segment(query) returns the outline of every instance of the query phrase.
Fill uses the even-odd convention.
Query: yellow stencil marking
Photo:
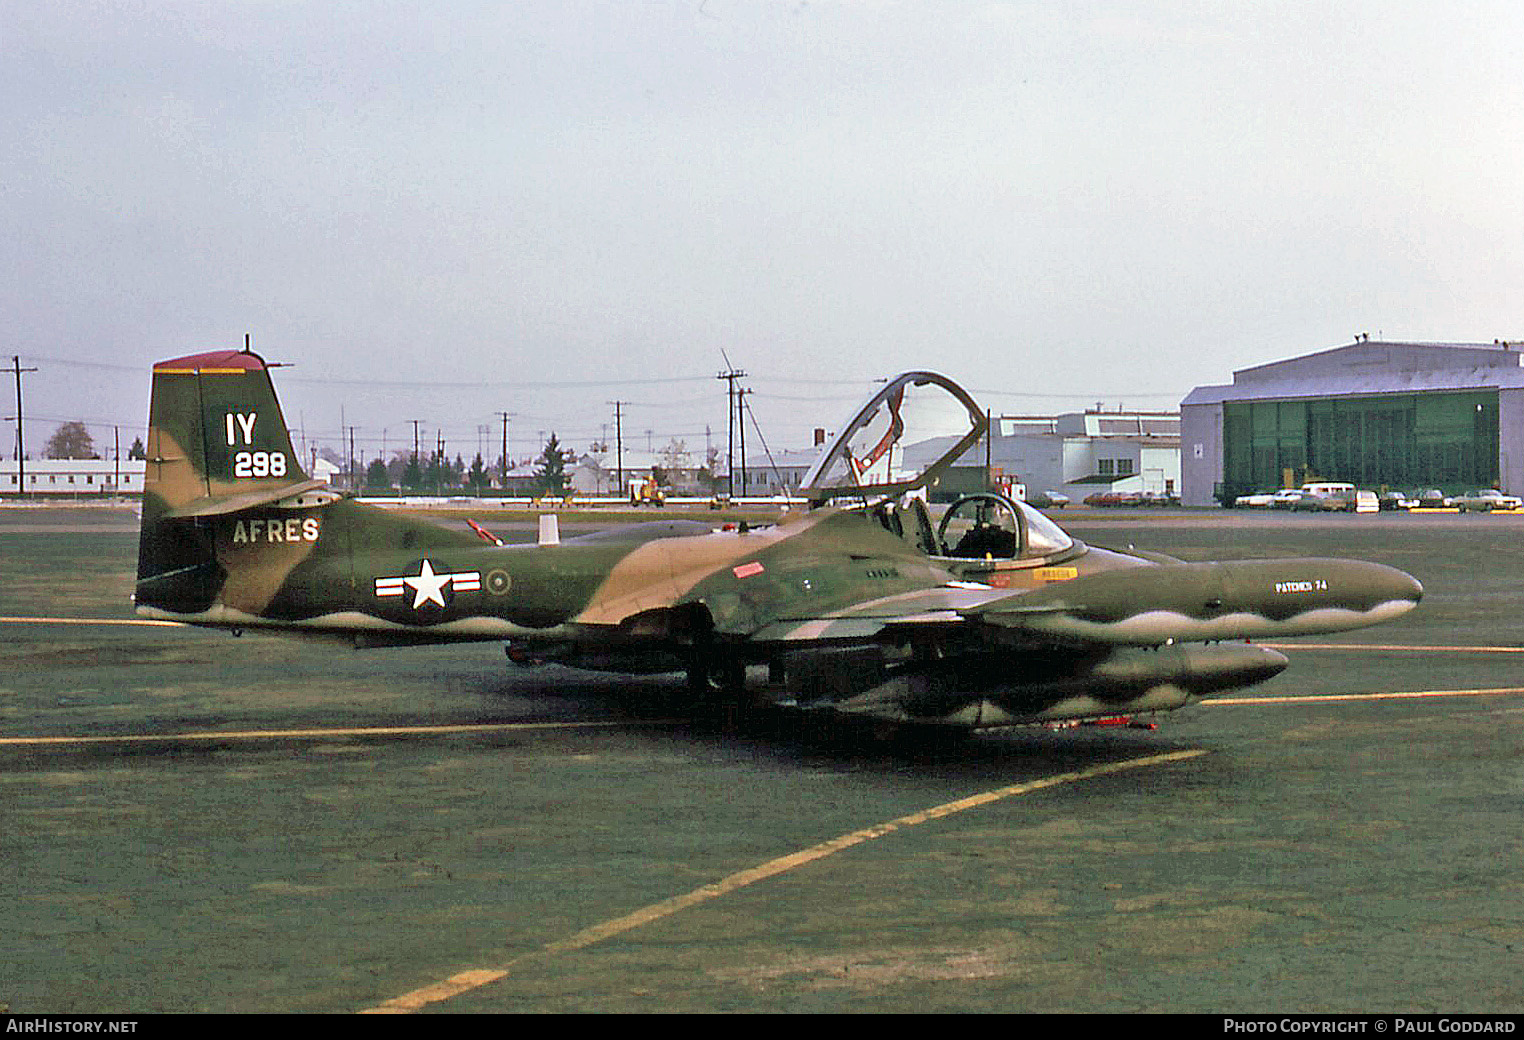
[[[744,870],[700,888],[591,927],[509,961],[503,968],[467,971],[383,1002],[360,1013],[405,1014],[504,978],[513,967],[531,959],[581,949],[774,876],[906,828],[1022,794],[1115,773],[1190,759],[1207,754],[1205,750],[1185,750],[1132,759],[1004,787],[954,801],[866,828]]]
[[[1308,703],[1397,699],[1411,699],[1517,695],[1524,694],[1524,687],[1496,688],[1362,693],[1346,694],[1322,694],[1225,698],[1214,698],[1202,701],[1202,705],[1252,705],[1286,703]]]
[[[652,727],[678,725],[674,720],[650,720],[634,724],[622,721],[590,722],[477,724],[417,726],[294,729],[284,730],[198,731],[155,734],[151,733],[111,736],[0,737],[0,747],[15,746],[34,747],[97,744],[157,743],[183,741],[257,740],[266,739],[319,739],[343,737],[379,737],[425,735],[447,735],[536,730]]]
[[[1276,650],[1353,650],[1440,653],[1524,653],[1524,646],[1448,645],[1357,644],[1281,643],[1265,642],[1258,644]]]
[[[59,625],[142,626],[187,627],[178,622],[143,619],[118,619],[50,617],[0,616],[0,623],[15,624],[55,624]]]

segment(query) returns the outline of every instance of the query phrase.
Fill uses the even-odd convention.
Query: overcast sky
[[[947,372],[998,413],[1046,413],[1088,405],[1173,408],[1194,385],[1229,381],[1234,369],[1371,337],[1483,342],[1524,337],[1517,301],[1524,282],[1524,6],[1513,0],[1278,2],[995,2],[680,0],[461,2],[9,0],[0,5],[1,356],[23,358],[29,449],[66,419],[142,429],[152,361],[244,344],[293,367],[276,374],[290,424],[336,442],[343,414],[364,454],[410,441],[415,417],[469,461],[480,439],[495,447],[508,410],[515,454],[530,453],[541,430],[585,448],[625,400],[625,443],[725,441],[724,356],[745,372],[762,433],[773,448],[803,447],[812,426],[836,427],[875,379],[915,367]]]

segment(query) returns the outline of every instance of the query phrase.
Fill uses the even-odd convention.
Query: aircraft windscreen
[[[951,505],[941,521],[939,535],[946,556],[963,559],[1024,560],[1049,558],[1072,548],[1074,543],[1068,534],[1031,506],[994,493],[980,493],[963,497]]]
[[[804,490],[813,497],[828,497],[857,491],[877,493],[917,487],[931,468],[962,453],[982,432],[984,421],[976,406],[957,385],[933,373],[906,373],[887,384],[846,424],[804,480]]]
[[[1073,539],[1061,528],[1045,515],[1024,502],[1016,502],[1015,504],[1022,514],[1026,530],[1026,543],[1024,555],[1028,557],[1046,557],[1073,547]]]

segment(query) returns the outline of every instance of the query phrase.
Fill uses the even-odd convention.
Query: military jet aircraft
[[[752,696],[884,722],[980,727],[1079,720],[1169,709],[1271,677],[1288,664],[1283,654],[1244,641],[1351,629],[1399,617],[1417,605],[1423,589],[1411,576],[1384,565],[1330,558],[1188,563],[1161,555],[1088,547],[1026,504],[992,493],[967,496],[936,517],[924,498],[948,466],[985,435],[985,414],[958,384],[930,372],[906,372],[878,390],[829,443],[803,482],[813,506],[775,525],[719,530],[695,519],[636,523],[562,541],[552,520],[537,544],[504,545],[335,494],[300,468],[264,360],[252,353],[223,350],[154,365],[136,599],[140,615],[204,626],[335,636],[360,647],[500,639],[521,664],[552,662],[626,673],[685,671],[694,696]],[[769,665],[767,684],[747,683],[750,665]]]

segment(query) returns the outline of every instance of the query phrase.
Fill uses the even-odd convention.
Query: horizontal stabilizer
[[[193,501],[166,514],[166,519],[177,519],[223,515],[271,504],[311,491],[327,487],[326,480],[313,478],[282,487],[266,488],[250,492],[219,496],[207,496]]]

